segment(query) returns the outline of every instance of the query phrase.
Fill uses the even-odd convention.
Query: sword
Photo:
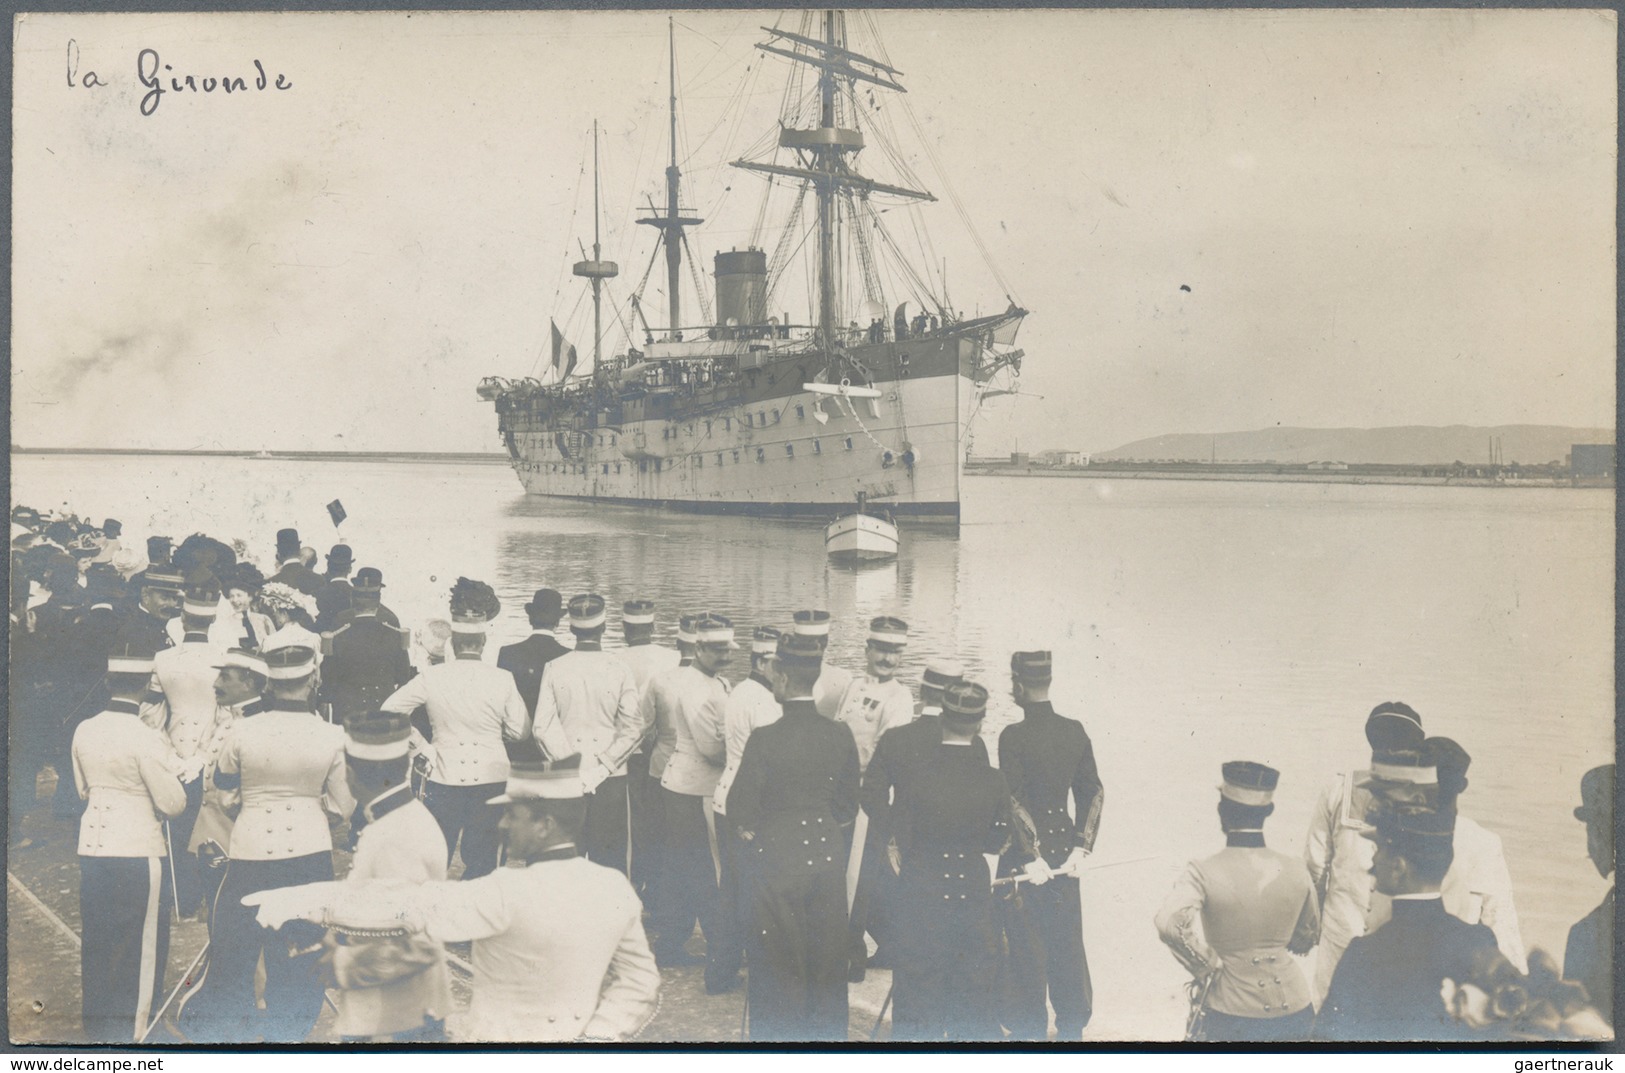
[[[883,1004],[871,1030],[869,1039],[873,1042],[877,1039],[881,1024],[884,1020],[891,1005],[895,989],[895,972],[892,982],[885,997]]]
[[[171,823],[166,819],[163,824],[164,837],[166,845],[166,850],[170,865],[170,882],[172,897],[172,911],[174,923],[179,924],[181,920],[179,912],[178,885],[176,877],[177,865],[171,833]]]
[[[1206,1000],[1211,989],[1219,974],[1218,970],[1212,970],[1199,980],[1193,978],[1187,986],[1190,1004],[1185,1033],[1185,1040],[1189,1042],[1200,1041],[1206,1014]]]
[[[182,975],[180,980],[169,994],[164,1003],[152,1017],[142,1034],[136,1041],[137,1045],[145,1043],[149,1035],[159,1022],[165,1012],[183,988],[192,983],[192,976],[210,949],[210,942],[206,941],[203,947]]]
[[[1085,863],[1078,866],[1066,867],[1052,871],[1052,878],[1079,878],[1084,871],[1090,872],[1157,859],[1162,855],[1147,855],[1140,857],[1123,859],[1102,863]],[[992,886],[996,887],[1014,885],[1032,881],[1021,872],[1013,875],[994,880]]]

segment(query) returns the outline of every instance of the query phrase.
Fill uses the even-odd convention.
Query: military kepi
[[[715,613],[706,613],[695,622],[695,632],[697,643],[705,645],[723,645],[730,648],[738,648],[734,638],[734,628],[731,620],[726,616]]]
[[[409,716],[405,714],[380,711],[360,711],[345,720],[345,752],[350,757],[363,760],[387,760],[403,758],[408,754],[411,729]]]
[[[756,655],[773,655],[777,649],[777,644],[781,634],[777,628],[772,626],[756,626],[752,635],[751,652]]]
[[[581,754],[575,754],[550,763],[514,762],[503,794],[489,799],[489,804],[504,804],[520,800],[568,800],[584,798],[585,791],[580,776]]]
[[[115,647],[108,659],[107,674],[151,674],[154,669],[153,655],[151,651],[133,643],[125,643]]]
[[[622,620],[624,625],[652,625],[654,621],[655,604],[653,600],[635,599],[624,602]]]
[[[879,616],[871,620],[868,637],[868,643],[899,648],[907,644],[909,627],[904,620],[891,616]]]
[[[599,594],[590,593],[573,596],[568,605],[569,621],[571,630],[592,630],[604,625],[606,618],[606,606],[604,598]]]
[[[1049,683],[1052,679],[1052,655],[1050,651],[1019,651],[1012,654],[1011,663],[1011,673],[1016,680],[1036,684]]]
[[[316,668],[316,654],[313,648],[301,645],[288,645],[264,651],[262,654],[267,667],[267,678],[279,681],[297,680],[313,673]]]
[[[1263,806],[1271,804],[1280,774],[1278,770],[1263,764],[1249,761],[1232,761],[1221,764],[1222,780],[1219,789],[1222,797],[1242,805]]]
[[[798,633],[784,633],[778,638],[776,650],[776,660],[783,664],[797,666],[818,666],[822,661],[822,645],[816,638]]]
[[[989,695],[984,687],[974,682],[962,681],[948,685],[943,692],[942,716],[944,720],[954,723],[973,723],[984,718]]]
[[[825,637],[829,634],[831,617],[828,611],[808,609],[794,612],[794,630],[796,634],[804,636]]]

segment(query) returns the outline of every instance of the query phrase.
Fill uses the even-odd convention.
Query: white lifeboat
[[[825,527],[826,552],[830,560],[838,564],[858,564],[884,562],[898,557],[899,535],[897,527],[889,520],[864,511],[861,496],[857,510],[838,518]]]

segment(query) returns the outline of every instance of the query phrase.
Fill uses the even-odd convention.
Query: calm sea
[[[1284,771],[1268,833],[1273,846],[1298,851],[1317,791],[1331,776],[1364,760],[1363,717],[1380,700],[1404,700],[1421,712],[1430,732],[1457,738],[1475,758],[1461,808],[1504,839],[1526,943],[1561,955],[1567,927],[1598,903],[1607,886],[1586,860],[1583,828],[1572,816],[1583,771],[1613,758],[1613,491],[968,477],[961,533],[906,529],[898,563],[856,572],[827,565],[816,523],[709,517],[528,498],[502,465],[95,456],[13,456],[13,502],[123,520],[126,545],[139,550],[148,533],[239,538],[269,567],[276,529],[292,525],[323,552],[338,538],[323,505],[339,498],[349,514],[341,533],[361,564],[384,570],[387,602],[409,626],[440,613],[459,574],[490,581],[502,596],[505,631],[526,633],[521,605],[538,586],[657,600],[663,642],[669,643],[677,610],[721,610],[741,625],[788,624],[794,608],[825,605],[836,620],[830,658],[857,670],[868,617],[893,612],[912,623],[911,676],[927,655],[952,655],[997,695],[989,735],[1015,714],[1004,692],[1010,651],[1046,647],[1055,651],[1057,708],[1083,720],[1094,742],[1107,796],[1094,873],[1085,884],[1085,933],[1096,991],[1095,1038],[1177,1038],[1183,1023],[1182,973],[1157,940],[1151,918],[1185,861],[1221,845],[1213,809],[1220,761],[1258,759]]]

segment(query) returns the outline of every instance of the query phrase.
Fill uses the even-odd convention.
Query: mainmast
[[[680,206],[680,171],[677,160],[677,127],[674,29],[673,20],[669,17],[668,24],[670,107],[670,163],[666,170],[667,186],[666,213],[662,216],[651,216],[639,219],[638,223],[653,226],[661,231],[667,263],[669,311],[668,331],[675,332],[681,326],[680,303],[680,271],[685,226],[697,226],[704,221],[699,218],[682,216]]]
[[[593,355],[595,372],[601,368],[601,292],[604,281],[618,275],[618,265],[614,262],[601,260],[600,231],[600,192],[598,138],[598,124],[595,119],[593,134],[594,156],[594,241],[591,259],[578,262],[573,266],[573,275],[590,279],[593,297],[594,315]]]
[[[839,293],[836,263],[840,237],[836,198],[837,191],[853,191],[866,198],[871,192],[934,201],[932,193],[876,182],[854,171],[846,158],[865,147],[861,131],[839,126],[836,105],[839,79],[865,82],[899,92],[907,92],[896,80],[900,70],[847,49],[842,41],[840,13],[831,10],[823,12],[821,39],[763,26],[766,33],[801,49],[781,47],[778,43],[756,45],[760,50],[819,67],[819,127],[811,129],[781,128],[777,145],[797,151],[798,167],[738,160],[732,166],[767,174],[796,178],[812,184],[816,192],[818,220],[818,333],[826,352],[834,351],[841,314],[837,304]]]

